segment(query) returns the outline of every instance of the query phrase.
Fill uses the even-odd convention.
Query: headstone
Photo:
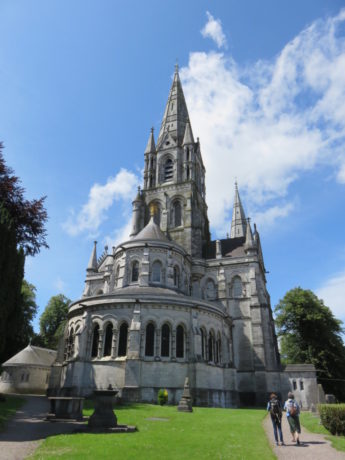
[[[186,377],[185,381],[183,394],[179,403],[178,407],[178,411],[187,412],[191,412],[193,411],[192,406],[191,396],[189,386],[189,379],[190,378]]]
[[[316,411],[316,407],[314,403],[312,403],[310,407],[310,412],[315,413]]]
[[[335,395],[331,394],[326,394],[325,397],[326,403],[329,404],[334,404],[336,403],[336,399]]]

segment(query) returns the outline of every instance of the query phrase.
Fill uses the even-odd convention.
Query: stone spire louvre
[[[230,238],[242,237],[246,237],[246,228],[247,224],[245,215],[239,194],[237,182],[235,182],[235,193],[232,218]]]
[[[97,241],[94,241],[94,245],[90,258],[87,268],[87,271],[96,272],[97,270],[97,251],[96,247],[97,245]]]
[[[187,121],[189,121],[189,116],[179,75],[178,68],[176,64],[174,77],[165,110],[157,142],[157,147],[159,148],[164,137],[164,134],[168,132],[177,143],[178,145],[182,145],[184,135]]]
[[[151,153],[155,153],[156,151],[156,149],[154,137],[154,129],[152,126],[148,142],[144,153],[146,154]]]

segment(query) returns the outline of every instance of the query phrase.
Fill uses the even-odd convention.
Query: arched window
[[[164,182],[169,181],[173,179],[173,162],[170,158],[166,160],[164,167]]]
[[[164,357],[169,357],[170,355],[170,329],[168,324],[164,324],[162,328],[161,335],[161,356]]]
[[[146,332],[145,349],[145,356],[154,356],[154,351],[155,333],[155,329],[154,324],[150,323],[149,323],[146,328]]]
[[[209,335],[208,346],[208,361],[211,362],[214,360],[214,336],[212,332],[211,331]]]
[[[218,336],[216,344],[217,352],[216,357],[217,355],[217,361],[215,362],[220,363],[221,363],[221,339],[219,333]]]
[[[205,359],[206,359],[206,334],[204,329],[201,329],[201,350],[202,358]]]
[[[216,297],[216,288],[215,284],[213,280],[209,279],[206,284],[205,289],[205,298],[207,299],[214,300]]]
[[[104,347],[104,356],[110,356],[111,354],[112,345],[113,333],[113,326],[112,324],[108,324],[106,328],[105,338]]]
[[[71,328],[68,339],[68,349],[67,356],[68,358],[72,358],[74,355],[74,330],[75,329]]]
[[[184,356],[184,330],[183,326],[179,325],[176,330],[176,357],[179,358],[183,358]]]
[[[152,266],[152,281],[160,283],[161,281],[162,276],[161,269],[161,264],[159,261],[155,261]]]
[[[134,261],[132,264],[131,279],[132,282],[137,282],[139,278],[139,263],[138,261]]]
[[[181,203],[178,201],[177,201],[173,204],[171,212],[171,223],[172,227],[177,227],[182,225],[182,216]]]
[[[99,326],[100,325],[96,324],[93,330],[92,349],[91,353],[91,357],[94,358],[98,356],[99,335]]]
[[[173,273],[174,286],[177,287],[179,287],[180,282],[179,277],[180,279],[179,272],[179,268],[176,266],[174,266]]]
[[[190,170],[189,166],[187,166],[186,171],[186,175],[187,177],[186,178],[187,180],[190,179]]]
[[[119,277],[120,269],[120,265],[118,265],[116,269],[115,280],[115,287],[118,287],[119,285]]]
[[[190,157],[190,152],[188,147],[187,146],[186,153],[186,161],[189,161]]]
[[[232,297],[242,297],[242,282],[240,277],[238,276],[237,276],[233,278],[232,287]]]
[[[119,339],[118,352],[118,356],[126,356],[127,354],[127,345],[128,331],[128,327],[127,323],[122,323],[121,327],[120,325]]]

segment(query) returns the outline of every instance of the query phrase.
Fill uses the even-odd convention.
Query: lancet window
[[[238,276],[237,276],[233,278],[232,287],[232,297],[242,297],[242,281],[240,277]]]
[[[161,356],[164,357],[169,357],[170,355],[170,328],[168,324],[164,324],[162,327],[161,336]]]
[[[162,280],[162,266],[160,262],[159,261],[155,261],[152,266],[152,281],[160,283]]]
[[[118,356],[125,356],[127,355],[127,351],[128,331],[128,324],[124,322],[124,323],[121,324],[119,332],[119,339],[118,352]]]
[[[170,158],[166,160],[164,167],[164,183],[173,179],[173,162]]]
[[[107,325],[105,334],[104,351],[103,355],[106,356],[110,356],[111,354],[112,347],[113,331],[113,326],[111,323]]]
[[[92,340],[92,345],[91,356],[92,358],[96,358],[98,355],[99,336],[99,325],[97,324],[94,326]]]
[[[137,282],[139,278],[139,263],[138,261],[134,261],[132,264],[131,275],[131,281],[133,282]]]
[[[154,356],[154,352],[155,334],[155,328],[153,323],[149,323],[146,327],[145,347],[145,356]]]
[[[184,329],[182,325],[179,325],[176,330],[176,357],[179,358],[183,358],[184,356]]]

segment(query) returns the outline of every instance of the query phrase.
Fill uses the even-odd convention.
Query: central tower
[[[156,145],[152,128],[145,152],[144,186],[133,202],[133,223],[131,236],[135,235],[148,223],[150,216],[150,212],[154,212],[155,220],[167,237],[181,245],[192,257],[201,258],[203,245],[209,242],[210,238],[209,227],[205,197],[205,169],[202,159],[200,148],[199,139],[195,142],[179,75],[177,65]]]

